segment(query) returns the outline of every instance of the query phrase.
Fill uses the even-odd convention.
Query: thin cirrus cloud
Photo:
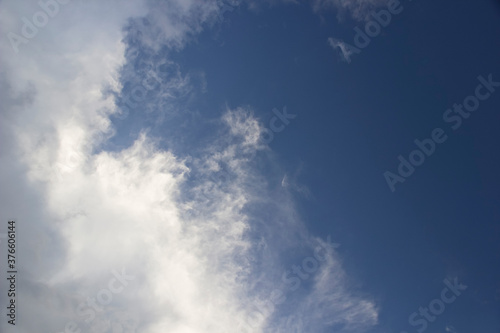
[[[2,57],[2,86],[1,138],[5,148],[0,152],[2,185],[17,190],[3,196],[1,203],[2,221],[13,217],[19,221],[20,253],[23,274],[18,286],[20,311],[23,315],[16,327],[17,332],[62,332],[69,321],[74,321],[82,331],[100,332],[120,325],[123,332],[233,332],[255,314],[256,305],[266,301],[271,291],[282,286],[281,276],[289,263],[300,262],[304,257],[291,258],[287,253],[292,248],[307,257],[322,240],[311,236],[297,214],[290,194],[278,182],[273,191],[267,173],[257,167],[256,159],[266,159],[272,164],[271,150],[259,141],[262,126],[249,107],[228,108],[220,120],[220,135],[197,154],[164,149],[145,128],[130,146],[117,151],[99,149],[116,131],[112,117],[120,111],[115,101],[123,89],[122,71],[127,65],[127,25],[147,17],[149,24],[142,25],[138,45],[154,53],[163,48],[179,50],[195,35],[220,20],[220,2],[179,1],[168,2],[72,1],[28,44],[22,45],[17,56]],[[262,318],[252,324],[255,332],[277,331],[320,332],[333,325],[343,331],[361,331],[376,326],[378,311],[373,301],[352,289],[338,253],[333,250],[308,284],[290,294],[283,305],[262,312]],[[91,317],[82,316],[78,309],[107,285],[113,272],[124,270],[135,278],[111,302]],[[20,22],[4,17],[21,17],[29,5],[4,0],[1,4],[2,31],[17,31]],[[187,89],[187,80],[178,80],[179,87],[173,84],[147,102],[161,106],[169,92]],[[3,39],[0,45],[3,54],[11,54],[11,44]],[[37,10],[37,2],[31,2],[33,10]],[[2,331],[9,329],[3,320]]]
[[[351,56],[356,53],[354,49],[349,45],[343,41],[335,38],[330,37],[329,39],[328,37],[328,42],[333,49],[338,49],[339,54],[344,61],[348,63],[352,62],[351,61]]]

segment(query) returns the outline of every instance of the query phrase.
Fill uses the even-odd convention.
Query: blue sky
[[[6,233],[8,220],[17,220],[18,262],[16,326],[11,325],[4,305],[2,332],[197,332],[292,332],[455,333],[500,331],[500,214],[498,132],[500,101],[500,4],[496,1],[353,0],[173,1],[5,1],[1,1],[1,96],[1,233]],[[8,304],[8,285],[1,284],[2,303]],[[4,237],[0,239],[3,254],[8,249]]]

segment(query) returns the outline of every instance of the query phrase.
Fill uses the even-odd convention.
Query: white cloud
[[[342,59],[348,63],[352,62],[351,61],[351,56],[360,52],[360,50],[348,44],[341,40],[335,38],[329,37],[328,41],[330,45],[333,49],[338,49],[339,54],[342,58]]]
[[[228,109],[222,119],[224,126],[218,139],[207,143],[204,154],[175,153],[162,149],[145,130],[129,148],[115,152],[99,151],[100,144],[115,132],[109,117],[117,111],[113,96],[103,92],[108,88],[119,94],[121,87],[120,70],[127,62],[123,28],[130,18],[149,17],[151,26],[143,25],[141,42],[155,52],[160,43],[171,48],[180,48],[206,25],[218,18],[216,2],[178,1],[151,7],[157,2],[72,1],[14,56],[7,40],[1,41],[2,60],[0,135],[5,147],[0,154],[0,176],[3,186],[0,219],[16,218],[19,222],[19,264],[23,273],[18,285],[20,313],[16,332],[61,332],[69,319],[77,322],[82,331],[101,332],[120,324],[125,331],[186,333],[191,332],[232,332],[251,315],[255,303],[266,299],[270,290],[279,285],[287,250],[300,248],[305,255],[320,241],[311,239],[296,213],[290,196],[277,183],[276,190],[255,166],[258,159],[265,159],[268,151],[258,140],[262,127],[249,108]],[[331,260],[318,273],[311,291],[304,287],[299,296],[290,298],[286,311],[266,312],[267,318],[256,325],[256,333],[270,329],[283,330],[296,322],[288,318],[297,317],[306,325],[298,331],[306,332],[311,324],[319,333],[325,324],[342,324],[347,330],[368,328],[376,323],[376,308],[371,300],[352,295],[338,256],[332,252]],[[80,305],[106,288],[114,270],[124,269],[135,279],[87,324],[78,311]],[[0,5],[2,32],[19,29],[18,17],[37,9],[37,2],[2,1]],[[9,332],[6,322],[1,321],[2,331]]]

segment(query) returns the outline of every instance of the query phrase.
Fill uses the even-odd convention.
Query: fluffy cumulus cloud
[[[266,175],[279,169],[273,161],[270,149],[259,140],[263,128],[249,107],[228,108],[220,119],[217,138],[195,153],[163,148],[158,139],[144,130],[126,148],[111,150],[102,149],[115,134],[114,117],[123,110],[116,103],[124,94],[123,77],[133,73],[125,69],[133,57],[128,53],[135,49],[146,49],[152,57],[163,49],[180,49],[196,34],[223,18],[222,11],[234,5],[217,1],[75,1],[59,5],[56,13],[15,51],[8,37],[1,41],[1,111],[0,134],[3,148],[0,154],[0,175],[2,183],[1,220],[16,219],[18,223],[19,275],[18,288],[19,314],[16,332],[196,332],[320,332],[331,325],[342,331],[361,331],[377,324],[377,308],[370,298],[355,291],[350,284],[335,246],[322,239],[310,236],[296,212],[290,195],[278,180],[274,183]],[[23,17],[31,21],[41,7],[36,1],[13,1],[0,2],[2,30],[22,36]],[[176,71],[177,75],[165,85],[151,90],[150,109],[166,108],[189,88],[189,81]],[[299,278],[290,271],[296,264],[303,267]],[[12,328],[2,319],[2,331],[8,332]],[[163,59],[161,63],[176,69],[171,61]],[[265,175],[261,170],[263,165],[270,166]]]

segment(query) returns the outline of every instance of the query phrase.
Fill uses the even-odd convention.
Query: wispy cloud
[[[335,38],[329,37],[328,42],[333,49],[339,52],[339,54],[343,60],[350,64],[351,61],[351,57],[353,54],[357,54],[361,51],[360,50],[348,44],[341,40]]]

